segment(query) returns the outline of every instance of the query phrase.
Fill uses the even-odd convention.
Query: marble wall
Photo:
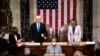
[[[76,17],[78,24],[81,26],[82,30],[81,28],[83,34],[83,0],[77,0],[77,7],[76,14],[77,12]]]
[[[21,33],[21,29],[20,18],[20,0],[10,0],[10,7],[12,12],[13,22],[13,26],[18,27],[19,33]]]
[[[29,0],[30,2],[30,23],[31,25],[34,21],[35,14],[33,13],[35,12],[34,9],[35,9],[34,6],[34,1],[36,0]]]
[[[94,40],[98,39],[99,38],[100,40],[100,0],[93,0],[93,36]]]

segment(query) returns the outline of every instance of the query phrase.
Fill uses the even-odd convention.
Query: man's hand
[[[36,41],[31,41],[33,43]]]
[[[44,34],[41,34],[42,37],[44,37]]]
[[[45,39],[47,39],[46,35],[45,37],[44,34],[41,34],[41,36]]]

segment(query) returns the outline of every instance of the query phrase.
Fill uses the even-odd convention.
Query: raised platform
[[[73,56],[74,52],[77,50],[81,51],[84,55],[89,56],[94,56],[95,48],[95,42],[82,42],[78,45],[67,45],[67,42],[57,42],[57,44],[61,45],[63,54],[65,54],[65,56]],[[25,46],[21,47],[22,48],[18,51],[17,55],[18,53],[18,56],[23,56],[24,52],[24,48],[28,47],[29,48],[30,48],[32,52],[36,52],[37,53],[41,56],[43,56],[46,52],[46,50],[47,46],[51,43],[49,42],[42,43],[42,45],[39,44],[41,43],[36,43],[24,42],[26,43]]]

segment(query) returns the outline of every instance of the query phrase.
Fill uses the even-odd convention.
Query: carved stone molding
[[[10,7],[10,0],[0,0],[0,31],[8,32],[9,31],[11,27],[13,22],[11,21],[13,21],[12,14]]]

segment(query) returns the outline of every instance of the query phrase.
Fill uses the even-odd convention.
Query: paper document
[[[93,42],[86,42],[86,44],[95,44],[94,40]]]
[[[40,44],[41,43],[37,43],[25,42],[25,45],[29,45],[29,46],[33,45],[36,46],[34,45],[39,46]]]

